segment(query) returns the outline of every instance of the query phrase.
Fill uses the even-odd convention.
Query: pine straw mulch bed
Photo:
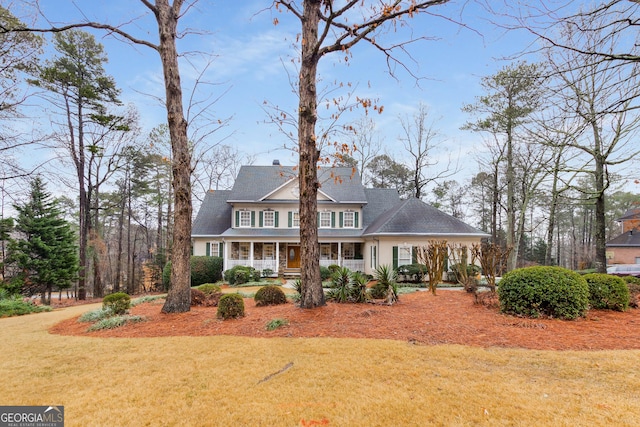
[[[454,344],[488,347],[505,347],[550,350],[640,349],[640,309],[629,309],[626,313],[591,309],[586,317],[571,321],[552,319],[529,319],[500,314],[495,304],[476,304],[473,295],[454,290],[439,290],[436,296],[424,291],[401,296],[397,304],[390,306],[378,304],[345,304],[329,303],[325,306],[313,310],[302,309],[292,303],[276,306],[256,307],[253,299],[245,298],[245,317],[224,321],[216,319],[216,307],[192,307],[190,312],[175,314],[161,314],[162,300],[141,304],[131,309],[131,314],[144,316],[147,320],[111,330],[87,332],[89,324],[77,322],[77,317],[65,320],[49,329],[54,334],[96,337],[133,337],[196,336],[230,335],[253,337],[323,337],[389,339],[427,345]],[[266,324],[273,319],[285,319],[290,323],[271,331],[266,331]]]

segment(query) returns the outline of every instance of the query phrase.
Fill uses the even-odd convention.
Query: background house
[[[623,233],[606,243],[607,254],[607,261],[608,265],[619,264],[640,264],[640,208],[635,208],[627,211],[622,217],[618,219],[622,224]]]
[[[395,267],[414,262],[414,247],[426,245],[428,240],[446,240],[451,243],[461,243],[470,246],[488,235],[441,211],[417,199],[401,200],[396,190],[364,188],[358,173],[351,168],[339,167],[319,169],[318,214],[317,220],[320,249],[320,264],[324,266],[335,264],[371,275],[379,265],[386,264]],[[296,168],[275,164],[271,166],[243,166],[240,170],[232,191],[208,191],[192,227],[193,255],[223,256],[225,270],[237,265],[248,265],[260,270],[271,270],[275,275],[299,275],[301,242],[299,237],[298,184]]]

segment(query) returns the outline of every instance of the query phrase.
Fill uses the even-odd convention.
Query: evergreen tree
[[[70,287],[73,281],[77,279],[78,268],[77,239],[68,222],[64,219],[63,214],[56,202],[46,190],[45,185],[41,178],[37,177],[31,183],[31,189],[28,201],[21,205],[13,205],[19,214],[16,220],[16,230],[21,236],[17,239],[11,240],[9,244],[9,259],[24,276],[25,289],[32,294],[41,293],[42,303],[50,304],[52,288],[64,289]]]

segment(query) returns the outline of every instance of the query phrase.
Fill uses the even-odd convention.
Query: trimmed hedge
[[[191,279],[190,286],[193,287],[208,283],[213,283],[221,280],[222,278],[223,258],[219,257],[197,256],[192,256],[190,260],[191,274]],[[170,286],[171,263],[170,261],[165,264],[162,276],[164,289],[168,290]]]
[[[534,317],[546,316],[564,319],[573,319],[584,316],[588,308],[589,298],[589,290],[586,280],[576,272],[560,267],[537,266],[513,270],[505,274],[499,282],[498,293],[501,311],[505,313],[528,317]]]
[[[224,280],[230,285],[240,285],[249,282],[257,282],[261,281],[261,272],[252,267],[239,265],[224,271]]]
[[[629,307],[630,299],[630,294],[628,286],[622,278],[602,273],[591,273],[583,276],[587,283],[589,288],[589,302],[591,307],[597,309],[606,309],[620,311],[624,311]]]
[[[276,305],[283,304],[287,302],[286,296],[283,290],[279,286],[273,285],[268,285],[260,288],[256,293],[253,300],[256,302],[256,306],[263,306]]]
[[[233,318],[244,317],[245,311],[244,301],[241,295],[237,294],[224,294],[220,299],[218,304],[217,315],[218,318],[225,320]]]

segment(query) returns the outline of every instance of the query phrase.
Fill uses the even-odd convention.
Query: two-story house
[[[401,200],[396,190],[364,188],[358,173],[351,168],[340,167],[336,168],[322,168],[318,171],[319,179],[317,224],[320,247],[320,264],[324,266],[335,264],[370,274],[382,263],[396,267],[414,262],[414,247],[426,245],[428,240],[434,239],[466,244],[470,246],[488,235],[416,199]],[[193,255],[222,256],[225,270],[238,265],[251,266],[259,270],[268,269],[279,275],[299,275],[301,242],[299,235],[299,198],[298,180],[295,167],[281,166],[275,163],[271,166],[243,166],[240,170],[232,190],[208,191],[192,227]]]
[[[640,208],[635,208],[627,211],[622,217],[616,220],[622,223],[622,233],[606,243],[607,261],[607,265],[620,264],[640,264]]]

